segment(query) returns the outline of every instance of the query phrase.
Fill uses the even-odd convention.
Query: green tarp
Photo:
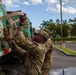
[[[4,13],[1,6],[0,7],[0,17],[4,16]],[[4,19],[3,21],[2,19],[3,26],[6,27],[6,19]],[[5,5],[4,6],[5,8]]]

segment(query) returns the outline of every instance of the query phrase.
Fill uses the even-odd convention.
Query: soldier
[[[52,58],[52,50],[54,49],[54,45],[51,39],[49,38],[48,37],[47,41],[48,39],[47,44],[49,44],[50,41],[51,43],[50,47],[45,56],[45,58],[42,68],[42,75],[50,75],[50,70],[53,63]],[[42,30],[46,32],[49,34],[50,36],[50,30],[46,29]],[[47,47],[48,50],[48,45]],[[47,38],[47,37],[46,36],[46,38]]]
[[[51,60],[49,60],[50,59],[52,58],[49,56],[52,56],[48,53],[51,52],[52,52],[53,48],[53,44],[49,37],[48,33],[44,32],[46,31],[40,30],[35,32],[35,36],[33,37],[33,41],[31,40],[26,40],[28,41],[25,40],[24,42],[20,42],[21,45],[19,46],[16,44],[17,43],[12,40],[11,41],[14,46],[16,49],[20,54],[25,56],[25,60],[24,67],[22,74],[23,75],[44,75],[43,72],[46,71],[47,72],[46,75],[48,73],[49,75],[48,70],[49,70],[51,66],[50,67],[51,63]],[[45,58],[48,57],[50,58],[48,60]],[[45,61],[46,59],[47,61],[47,64]],[[48,67],[49,68],[46,67],[47,65]],[[44,68],[42,67],[45,66]]]
[[[14,35],[14,39],[18,45],[20,42],[20,41],[23,42],[28,39],[28,38],[24,36],[23,29],[23,24],[21,23],[19,23],[19,25],[17,29],[17,31],[15,31]],[[19,43],[18,44],[18,42],[19,42]]]
[[[47,36],[39,31],[34,35],[36,35],[40,34],[44,36],[46,39],[46,43],[44,42],[42,43],[46,44],[46,45],[47,53],[46,51],[44,62],[42,68],[42,75],[50,75],[50,71],[52,64],[52,51],[54,47],[54,45],[52,41],[49,37],[51,36],[49,36],[50,34],[50,30],[46,29],[44,29],[42,30],[49,34],[48,36],[47,34]],[[40,38],[42,40],[38,41],[40,40],[37,40],[38,43],[43,40]],[[34,39],[35,42],[37,37]],[[51,43],[50,45],[48,44]]]
[[[31,35],[30,31],[31,25],[29,20],[25,13],[23,14],[25,15],[21,15],[20,18],[20,23],[24,24],[23,25],[23,30],[25,37],[31,38]]]

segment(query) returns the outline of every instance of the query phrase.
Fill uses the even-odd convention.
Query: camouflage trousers
[[[47,69],[41,74],[44,75],[50,75],[50,71],[51,70]]]

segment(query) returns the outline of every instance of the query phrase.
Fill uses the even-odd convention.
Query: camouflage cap
[[[49,38],[49,35],[46,31],[42,30],[37,30],[36,29],[35,34],[39,34],[43,36],[47,39]]]
[[[44,31],[50,36],[51,33],[49,29],[41,29]]]

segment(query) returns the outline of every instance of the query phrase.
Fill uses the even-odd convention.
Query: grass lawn
[[[60,46],[56,46],[56,48],[65,53],[68,55],[76,55],[76,51],[72,50],[68,48],[60,48]]]

